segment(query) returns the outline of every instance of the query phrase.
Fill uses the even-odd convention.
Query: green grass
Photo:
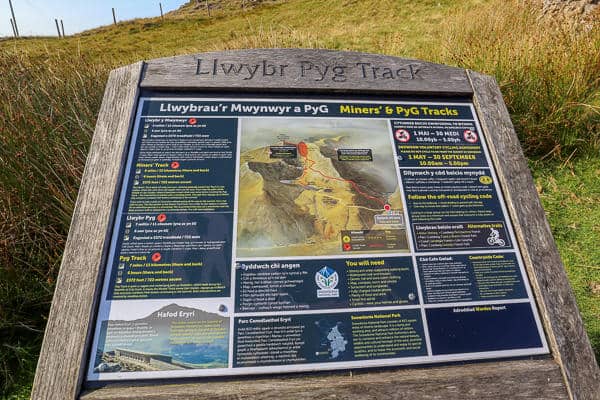
[[[555,162],[549,163],[532,163],[536,186],[548,218],[571,284],[573,288],[589,336],[596,353],[596,358],[600,361],[600,188],[600,157],[585,156],[568,163]]]
[[[105,74],[106,69],[82,62],[61,63],[59,75],[55,63],[42,63],[14,55],[0,55],[0,70],[4,74],[0,83],[0,196],[0,351],[0,391],[31,382],[54,286],[83,167],[103,89],[103,81],[96,79],[97,74]]]
[[[1,41],[0,46],[0,229],[0,398],[26,398],[31,383],[46,318],[76,195],[108,72],[115,67],[143,59],[214,50],[265,47],[297,47],[363,51],[429,60],[493,74],[498,80],[530,164],[595,351],[600,360],[599,270],[600,178],[600,30],[575,33],[541,19],[527,2],[516,0],[369,0],[329,0],[326,7],[318,0],[267,1],[244,11],[228,0],[208,18],[203,9],[197,10],[191,5],[166,17],[137,20],[97,29],[64,39],[40,38]]]
[[[203,11],[181,13],[187,18],[176,15],[162,20],[155,18],[121,22],[118,27],[108,26],[60,40],[56,38],[32,39],[23,40],[12,44],[8,40],[3,47],[7,51],[43,56],[60,54],[66,57],[80,56],[108,63],[123,63],[145,58],[151,58],[214,50],[254,47],[302,47],[338,49],[347,49],[403,55],[415,55],[422,49],[434,46],[439,47],[439,25],[456,10],[455,2],[451,0],[423,0],[416,2],[389,0],[364,1],[360,0],[331,0],[325,8],[321,0],[292,0],[270,2],[251,10],[236,9],[216,12],[209,19]],[[466,7],[479,4],[483,0],[468,0],[463,2]]]
[[[511,2],[507,5],[492,1],[477,9],[465,13],[453,20],[446,54],[440,60],[495,76],[499,82],[518,134],[528,155],[535,157],[552,155],[556,158],[566,158],[574,151],[580,154],[598,150],[600,145],[600,36],[600,26],[588,33],[575,33],[566,26],[552,25],[551,21],[540,19],[537,10],[529,7],[526,2]]]

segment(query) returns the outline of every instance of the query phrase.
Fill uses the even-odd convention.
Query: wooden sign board
[[[337,398],[494,398],[595,399],[600,392],[600,373],[525,160],[495,79],[475,72],[421,61],[369,54],[318,50],[273,49],[208,53],[140,62],[111,72],[73,217],[32,392],[32,399],[319,398],[335,394]]]

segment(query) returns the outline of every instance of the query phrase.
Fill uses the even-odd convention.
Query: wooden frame
[[[335,393],[337,398],[442,398],[446,399],[491,398],[598,399],[600,395],[600,373],[527,165],[496,81],[491,77],[471,71],[419,61],[371,54],[317,50],[274,49],[207,53],[141,62],[115,70],[110,75],[81,185],[65,250],[33,387],[32,399],[108,399],[325,398]],[[97,303],[118,187],[140,89],[201,92],[308,93],[337,95],[426,96],[457,96],[471,98],[475,105],[501,185],[551,349],[551,356],[531,359],[444,366],[306,374],[252,378],[236,378],[190,382],[128,386],[113,384],[99,389],[82,391],[83,375]],[[255,74],[226,74],[218,68],[221,63],[258,65]],[[392,81],[380,79],[378,68],[388,67],[397,75]],[[325,68],[343,67],[344,77],[324,74]]]

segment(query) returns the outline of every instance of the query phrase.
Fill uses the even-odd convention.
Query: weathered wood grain
[[[496,168],[524,260],[555,358],[561,366],[572,398],[577,400],[590,399],[600,399],[600,372],[577,307],[576,301],[537,193],[517,136],[515,132],[499,88],[494,78],[474,72],[467,71],[474,90],[474,100],[489,146],[490,153]]]
[[[31,398],[35,400],[66,400],[75,399],[81,386],[83,370],[87,354],[86,343],[90,333],[100,280],[100,275],[120,171],[137,97],[138,87],[142,66],[142,62],[111,71],[82,180],[57,283],[33,386]]]
[[[465,365],[372,372],[323,374],[271,378],[267,377],[154,386],[123,387],[123,385],[104,388],[82,394],[81,400],[173,400],[272,399],[338,399],[374,400],[387,399],[437,399],[441,400],[468,399],[542,399],[547,400],[568,398],[559,367],[552,359],[479,363]]]
[[[232,91],[257,91],[330,92],[354,92],[401,95],[406,94],[435,95],[472,95],[472,89],[468,81],[465,70],[427,62],[373,54],[324,50],[294,49],[255,49],[221,52],[215,52],[158,59],[148,61],[140,84],[142,88],[175,90],[182,89]],[[342,66],[345,74],[335,77],[336,71],[340,73]],[[216,76],[213,60],[217,60]],[[197,60],[202,60],[199,69]]]

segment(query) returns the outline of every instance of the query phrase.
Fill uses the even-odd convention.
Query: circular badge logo
[[[162,259],[162,255],[158,252],[152,254],[151,258],[152,262],[158,262]]]
[[[180,167],[180,163],[176,161],[172,161],[170,165],[172,169],[178,169]]]
[[[195,125],[197,123],[197,119],[195,118],[190,118],[188,121],[189,124],[191,125]]]
[[[479,177],[480,184],[481,183],[485,185],[488,185],[492,183],[492,179],[491,177],[486,175],[483,175]]]
[[[411,137],[408,131],[404,129],[397,129],[394,133],[396,140],[405,143],[409,141]]]
[[[157,216],[157,220],[160,224],[161,223],[165,222],[167,218],[166,214],[162,213]]]
[[[339,277],[336,271],[329,267],[325,266],[315,274],[315,281],[318,287],[323,290],[328,289],[335,289],[339,281]]]
[[[470,143],[475,143],[479,140],[478,139],[477,133],[471,130],[468,129],[464,131],[463,136],[466,141]]]

